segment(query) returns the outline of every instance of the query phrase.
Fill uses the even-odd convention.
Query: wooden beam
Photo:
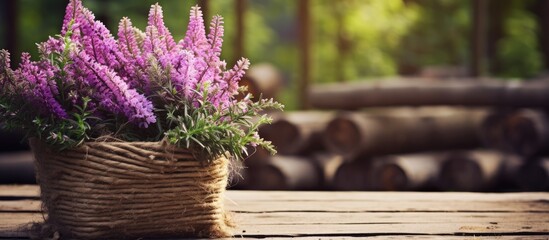
[[[198,0],[197,3],[201,9],[203,14],[203,19],[204,17],[205,22],[208,22],[211,17],[210,16],[210,1],[208,0]]]
[[[471,54],[471,75],[475,77],[484,75],[486,69],[485,65],[486,57],[486,32],[487,16],[486,18],[488,0],[471,0],[472,12],[472,19]]]
[[[545,0],[536,0],[532,7],[532,12],[536,15],[539,26],[538,39],[540,50],[544,59],[544,67],[547,71],[549,68],[549,44],[545,44],[549,42],[549,1]]]
[[[519,82],[513,81],[500,81],[496,80],[484,81],[468,79],[457,79],[450,81],[439,82],[433,81],[419,81],[404,78],[384,81],[369,82],[338,83],[317,85],[312,87],[309,95],[311,106],[320,109],[346,109],[351,110],[369,107],[392,106],[439,106],[443,105],[464,106],[494,106],[507,108],[512,107],[534,107],[545,108],[549,107],[549,83],[542,81]]]
[[[299,67],[298,92],[298,98],[301,109],[308,109],[310,106],[308,98],[308,91],[309,85],[311,81],[310,56],[310,44],[311,40],[310,25],[311,18],[310,13],[310,0],[298,0],[298,23],[299,27],[298,30],[299,48],[300,54]]]
[[[17,39],[18,35],[18,9],[17,4],[18,6],[18,1],[14,0],[9,0],[4,3],[5,8],[4,11],[6,31],[5,33],[6,41],[6,48],[11,54],[12,62],[12,66],[15,66],[19,63],[18,58],[14,57],[20,55],[17,53],[18,49],[18,43]]]
[[[235,47],[235,51],[234,62],[238,61],[241,57],[245,56],[245,17],[247,6],[247,0],[235,0],[236,23]]]

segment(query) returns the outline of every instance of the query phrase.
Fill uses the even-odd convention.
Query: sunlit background
[[[249,58],[254,66],[270,66],[258,75],[277,72],[270,95],[286,105],[286,111],[292,112],[310,107],[306,95],[312,85],[328,83],[386,80],[397,77],[410,77],[435,81],[481,77],[495,79],[499,81],[536,81],[546,79],[549,66],[549,1],[543,0],[305,0],[300,1],[284,0],[212,0],[192,1],[156,0],[152,1],[118,0],[85,0],[84,4],[115,33],[120,19],[125,16],[130,17],[135,26],[143,29],[146,24],[146,18],[150,5],[158,1],[164,10],[165,22],[176,39],[181,39],[186,31],[189,10],[192,5],[198,4],[203,7],[207,19],[217,13],[225,18],[225,35],[222,57],[231,65],[241,56]],[[54,0],[2,0],[0,4],[0,49],[8,49],[12,54],[12,60],[16,65],[21,52],[30,52],[33,56],[37,56],[35,43],[45,41],[48,36],[57,34],[61,27],[66,1]],[[18,134],[3,132],[0,138],[0,150],[5,152],[26,149],[25,144],[18,144]],[[506,185],[498,188],[475,188],[471,190],[500,190],[517,189]],[[310,157],[318,152],[299,152],[299,157]],[[480,143],[473,146],[474,149],[488,147]],[[545,174],[549,177],[549,167],[545,166]],[[549,133],[544,133],[543,138],[549,140]],[[543,185],[542,189],[547,189],[549,182]],[[325,187],[316,186],[307,188],[317,189]],[[276,188],[267,184],[265,188]]]
[[[447,74],[468,75],[473,59],[473,1],[453,0],[392,0],[384,1],[362,0],[313,0],[309,2],[310,18],[310,33],[311,81],[316,83],[343,81],[353,81],[382,76],[429,74],[429,70],[437,69],[446,70]],[[549,51],[543,41],[548,42],[547,5],[544,0],[504,0],[500,1],[487,1],[482,34],[485,42],[480,74],[521,79],[536,77],[546,70],[549,65],[545,60]],[[248,0],[244,5],[243,54],[254,63],[269,62],[283,72],[285,88],[280,97],[290,110],[297,108],[297,84],[299,77],[299,22],[298,1],[276,0]],[[12,56],[19,56],[21,52],[36,52],[35,43],[43,41],[49,36],[59,32],[66,2],[57,0],[3,0],[0,4],[2,23],[0,27],[0,47],[12,50]],[[86,0],[85,4],[115,33],[120,19],[124,16],[129,16],[137,27],[144,28],[149,5],[158,1],[109,0]],[[230,62],[234,61],[237,29],[236,18],[237,6],[236,1],[209,0],[207,17],[217,13],[224,16],[226,25],[225,44],[222,56]],[[166,23],[174,35],[179,39],[185,34],[189,8],[197,1],[176,1],[158,0],[165,10]]]

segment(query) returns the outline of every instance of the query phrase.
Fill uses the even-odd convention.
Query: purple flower
[[[234,98],[237,93],[239,82],[249,65],[249,60],[241,59],[232,69],[226,71],[226,63],[220,59],[224,35],[223,20],[222,16],[214,16],[211,20],[207,36],[201,10],[197,5],[191,8],[188,28],[184,39],[176,43],[164,21],[162,8],[157,4],[151,6],[148,17],[148,23],[144,33],[133,26],[129,18],[121,18],[116,39],[104,24],[96,20],[92,12],[84,7],[81,0],[70,0],[67,6],[61,32],[63,37],[49,39],[38,45],[42,61],[31,63],[29,54],[24,54],[22,63],[14,78],[26,96],[45,112],[50,113],[60,118],[68,118],[74,109],[70,108],[68,113],[62,106],[69,106],[82,103],[84,97],[92,98],[88,110],[97,116],[108,117],[112,114],[125,116],[130,122],[145,128],[156,121],[153,104],[146,98],[163,94],[154,91],[166,87],[174,87],[178,94],[196,107],[200,102],[208,101],[221,111],[238,103]],[[9,69],[9,53],[2,51],[0,55],[0,68]],[[0,83],[5,82],[6,74],[1,74]],[[68,92],[59,95],[59,88]],[[52,53],[55,61],[50,61]],[[59,67],[58,62],[64,63]],[[202,93],[206,94],[205,100]]]
[[[75,25],[70,26],[71,22],[74,24],[74,20],[81,17],[80,16],[83,8],[81,0],[70,0],[68,5],[67,5],[64,18],[62,27],[61,34],[64,35],[70,30],[74,30],[75,26]]]
[[[73,64],[72,68],[76,69],[80,69],[78,78],[88,86],[97,90],[92,97],[96,99],[103,108],[112,113],[125,115],[131,122],[135,123],[141,127],[146,128],[149,124],[157,122],[153,112],[153,105],[144,95],[140,94],[134,89],[129,88],[127,84],[111,69],[106,66],[99,63],[82,51],[72,53]]]
[[[239,82],[244,75],[246,70],[249,68],[250,63],[248,59],[244,58],[243,58],[239,60],[238,60],[236,65],[232,69],[225,72],[224,71],[223,78],[224,80],[227,84],[227,91],[231,96],[237,94],[238,94],[238,90]]]
[[[198,6],[193,6],[190,11],[190,17],[185,37],[180,43],[183,47],[183,48],[191,50],[197,56],[201,56],[205,52],[208,47],[208,41],[206,37],[203,16],[202,12]]]
[[[5,87],[6,82],[9,81],[14,81],[11,79],[9,79],[13,73],[11,69],[11,65],[10,54],[7,50],[1,49],[0,52],[0,90]]]
[[[52,79],[55,75],[55,73],[59,70],[47,61],[35,62],[30,61],[30,55],[27,53],[23,53],[19,69],[16,72],[18,78],[24,81],[23,88],[27,91],[23,94],[30,99],[31,99],[39,104],[38,108],[46,112],[54,115],[60,118],[64,119],[68,118],[68,115],[60,104],[55,98],[58,93],[57,87]]]
[[[135,37],[135,33],[130,19],[124,16],[121,20],[119,24],[118,37],[118,43],[119,49],[127,59],[137,59],[141,54],[141,50],[138,45]]]
[[[59,54],[63,52],[64,45],[63,41],[57,38],[49,37],[50,38],[46,41],[39,44],[38,45],[38,49],[41,56],[46,57],[54,53],[55,53]]]
[[[219,61],[219,56],[221,55],[223,39],[224,34],[223,19],[221,16],[217,15],[213,17],[213,18],[210,25],[210,32],[209,32],[207,40],[209,44],[209,48],[207,52],[207,56],[208,56],[210,61]]]
[[[172,50],[177,46],[170,32],[164,23],[163,16],[163,12],[161,6],[157,3],[151,6],[148,19],[148,27],[152,27],[156,28],[157,32],[157,37],[159,40],[159,46],[163,51],[167,52]]]
[[[145,89],[147,85],[146,66],[144,57],[143,57],[141,49],[136,41],[135,31],[129,18],[125,17],[120,21],[118,35],[118,46],[119,52],[115,52],[123,68],[118,71],[120,75],[126,79],[131,88]]]

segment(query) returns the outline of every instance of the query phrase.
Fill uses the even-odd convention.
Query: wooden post
[[[539,28],[538,38],[539,46],[543,56],[544,62],[544,66],[545,70],[549,70],[549,44],[545,44],[549,42],[549,1],[545,0],[538,0],[533,4],[532,11],[537,17]]]
[[[4,13],[5,18],[4,18],[6,30],[5,34],[6,40],[6,48],[11,54],[12,66],[16,66],[19,62],[19,58],[15,57],[15,56],[19,55],[18,52],[17,38],[18,34],[18,9],[17,4],[18,6],[19,1],[13,0],[2,1],[4,6],[5,6]]]
[[[335,18],[336,28],[336,36],[337,50],[338,54],[337,56],[337,60],[335,64],[336,77],[336,81],[342,82],[346,82],[345,65],[351,49],[351,42],[348,37],[345,27],[346,27],[346,14],[344,4],[348,4],[343,1],[330,1],[333,13]]]
[[[203,14],[203,15],[204,20],[207,24],[211,18],[210,13],[210,1],[208,0],[198,0],[197,3],[201,9]]]
[[[481,150],[477,151],[470,151],[458,152],[448,155],[443,164],[438,179],[438,183],[442,190],[451,191],[485,191],[496,185],[501,175],[503,168],[503,164],[505,156],[499,152],[493,151],[486,151]]]
[[[247,4],[247,0],[235,0],[236,25],[235,44],[235,51],[234,62],[238,61],[241,57],[245,56],[245,19]]]
[[[309,93],[309,85],[311,81],[310,56],[310,44],[311,40],[310,23],[311,25],[310,7],[309,0],[298,0],[298,23],[299,27],[298,30],[300,55],[298,87],[298,97],[300,105],[300,109],[307,109],[310,107],[308,95]]]
[[[273,123],[269,125],[264,125],[259,132],[260,136],[272,142],[277,148],[277,151],[282,154],[288,154],[292,155],[309,153],[315,150],[321,150],[323,147],[322,137],[321,135],[329,121],[333,118],[333,114],[328,112],[314,112],[304,111],[302,112],[292,112],[275,114]]]
[[[471,69],[471,75],[475,77],[484,75],[486,69],[485,65],[486,57],[486,36],[487,16],[486,18],[488,0],[471,0],[472,11],[472,27],[473,27],[471,39],[472,39],[471,50],[472,50]]]

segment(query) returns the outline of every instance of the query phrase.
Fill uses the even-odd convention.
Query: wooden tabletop
[[[492,239],[497,236],[497,239],[549,239],[549,193],[430,193],[408,192],[293,192],[271,191],[227,191],[226,207],[232,211],[238,226],[235,230],[235,237],[250,238],[280,238],[297,237],[314,239],[325,238],[336,239],[350,237],[370,237],[376,239],[401,239],[405,237],[413,239]],[[37,186],[30,185],[20,186],[0,185],[0,239],[13,238],[26,238],[27,234],[22,226],[34,221],[41,221],[40,204]]]

